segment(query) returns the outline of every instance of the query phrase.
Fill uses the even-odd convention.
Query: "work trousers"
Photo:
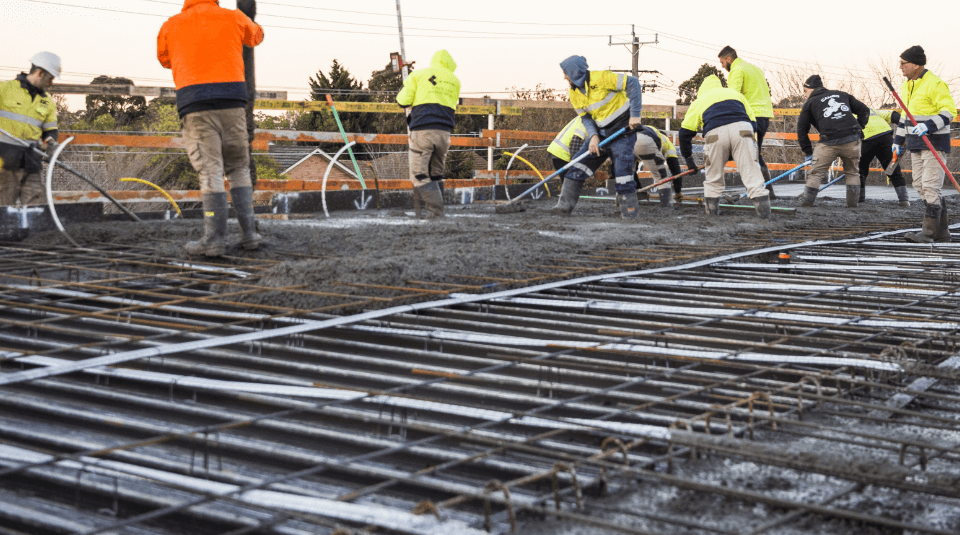
[[[893,154],[891,150],[893,139],[893,132],[886,133],[875,136],[862,142],[859,164],[859,175],[861,188],[865,188],[871,164],[875,157],[878,161],[883,170],[892,162]],[[890,176],[890,182],[893,187],[898,187],[905,186],[905,179],[902,173],[900,165],[897,165],[894,171]]]
[[[942,188],[945,176],[945,172],[937,160],[933,152],[926,150],[910,150],[913,178],[913,186],[923,200],[932,205],[938,205],[940,201]],[[947,154],[942,151],[937,151],[943,161],[947,162]]]
[[[764,182],[758,160],[758,149],[752,125],[745,121],[728,124],[711,130],[704,135],[705,167],[704,198],[718,198],[724,190],[724,172],[726,164],[731,158],[736,164],[743,183],[747,189],[748,197],[752,199],[767,196],[768,193],[764,186]]]
[[[225,192],[224,178],[228,178],[232,188],[252,187],[249,163],[249,145],[246,124],[246,112],[244,108],[232,108],[221,110],[207,110],[187,114],[183,119],[183,133],[190,162],[199,175],[201,194],[208,194]]]
[[[634,149],[637,139],[636,131],[628,130],[627,132],[612,140],[605,146],[597,156],[591,155],[573,164],[566,174],[566,178],[581,182],[594,175],[597,169],[605,162],[608,157],[612,160],[614,177],[616,182],[616,190],[618,194],[632,194],[636,192],[636,187],[634,171],[635,167]],[[574,159],[589,151],[589,140],[586,140],[573,159]],[[601,141],[615,132],[608,129],[600,129],[599,136]]]
[[[642,162],[645,169],[652,174],[653,183],[669,176],[666,166],[666,161],[656,143],[650,136],[643,134],[638,134],[636,142],[634,146],[634,156]]]
[[[860,182],[858,165],[861,153],[861,140],[837,145],[818,144],[814,150],[811,167],[806,180],[806,186],[811,188],[818,189],[824,181],[831,165],[836,158],[841,158],[846,185],[859,186]]]
[[[24,168],[12,170],[0,169],[0,206],[14,206],[20,199],[20,204],[24,206],[46,204],[44,185],[40,173],[27,173]]]
[[[445,162],[450,146],[450,132],[438,129],[410,131],[409,139],[410,179],[415,187],[426,185],[432,181],[442,180],[445,172]]]
[[[758,163],[762,168],[766,168],[767,166],[763,158],[762,153],[763,140],[769,128],[769,118],[763,117],[763,118],[757,116],[756,121],[757,126],[756,137],[758,149]]]

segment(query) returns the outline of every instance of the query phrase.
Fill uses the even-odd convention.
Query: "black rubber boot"
[[[626,194],[618,194],[619,203],[622,219],[639,219],[639,202],[637,196],[634,192]]]
[[[428,218],[441,218],[445,217],[444,210],[444,206],[441,188],[439,181],[431,181],[431,182],[419,188],[421,196],[429,213]]]
[[[763,196],[751,199],[755,208],[757,214],[760,219],[768,220],[771,219],[771,211],[770,198],[767,196]]]
[[[898,198],[898,203],[899,207],[909,207],[910,205],[909,199],[906,186],[898,186],[894,188]]]
[[[719,215],[719,210],[720,198],[719,197],[715,198],[704,198],[705,210],[706,214],[715,216]]]
[[[952,237],[949,230],[948,211],[946,205],[945,200],[942,196],[939,204],[941,209],[937,229],[934,235],[934,241],[938,243],[948,243],[952,241]]]
[[[860,186],[859,203],[865,202],[866,198],[866,177],[860,177]]]
[[[860,186],[856,185],[846,185],[846,202],[848,208],[857,208],[861,190]]]
[[[416,219],[422,219],[422,197],[420,187],[415,186],[412,193],[413,195],[413,199],[415,215]]]
[[[583,186],[583,182],[570,179],[565,179],[563,185],[560,197],[556,206],[550,209],[549,212],[560,215],[570,215],[578,202]],[[618,195],[618,201],[620,196]]]
[[[800,195],[801,207],[812,207],[817,196],[819,192],[818,188],[805,187],[804,192]]]
[[[230,192],[234,207],[237,213],[237,219],[242,231],[241,247],[246,250],[254,250],[258,249],[263,239],[261,235],[257,232],[255,214],[253,204],[253,187],[241,187],[239,188],[232,188]]]
[[[669,208],[671,205],[672,198],[671,200],[672,189],[665,185],[663,185],[658,188],[660,205],[663,208]]]
[[[205,194],[202,197],[204,216],[204,235],[201,240],[187,243],[184,248],[185,252],[189,255],[196,256],[202,255],[212,257],[217,257],[226,254],[227,246],[225,239],[227,229],[229,206],[226,192]]]
[[[926,203],[925,215],[923,221],[921,233],[905,233],[904,238],[908,241],[919,243],[932,243],[939,226],[942,210],[939,204]]]

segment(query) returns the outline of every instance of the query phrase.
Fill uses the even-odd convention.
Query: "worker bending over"
[[[585,58],[581,56],[571,56],[559,64],[570,87],[568,95],[572,105],[583,121],[588,142],[574,155],[574,159],[589,152],[589,156],[574,164],[566,174],[559,202],[551,211],[563,215],[569,215],[575,207],[585,180],[593,175],[609,156],[612,161],[618,202],[623,219],[635,219],[639,217],[639,207],[634,179],[635,162],[633,152],[637,134],[633,130],[641,125],[641,89],[638,80],[634,77],[607,71],[590,71]],[[599,143],[626,126],[627,131],[607,144],[602,152]]]
[[[52,84],[54,78],[59,78],[61,73],[61,59],[51,52],[40,52],[32,58],[29,73],[21,73],[14,79],[0,85],[0,128],[16,138],[12,140],[0,132],[0,205],[13,206],[19,200],[24,206],[44,203],[45,192],[41,178],[42,158],[30,148],[24,147],[19,141],[29,142],[52,155],[57,145],[58,130],[56,105],[46,91]]]
[[[551,155],[553,164],[555,170],[559,170],[570,162],[572,155],[580,151],[586,136],[586,130],[583,124],[581,117],[577,116],[569,122],[564,127],[551,143],[548,147],[547,152]],[[562,181],[566,174],[566,170],[559,175]]]
[[[926,58],[924,50],[919,46],[912,46],[900,55],[900,70],[907,79],[901,86],[900,95],[907,109],[917,122],[917,126],[912,126],[905,112],[901,118],[896,131],[892,148],[895,153],[902,144],[910,153],[913,175],[913,185],[926,206],[921,232],[904,234],[908,241],[923,243],[951,241],[946,204],[941,194],[945,171],[923,140],[926,136],[944,163],[951,148],[951,124],[957,108],[946,83],[925,68]]]
[[[709,75],[702,83],[698,90],[696,98],[690,106],[681,125],[679,141],[681,155],[685,158],[688,169],[697,169],[692,154],[692,142],[698,131],[703,131],[705,159],[704,199],[706,214],[718,216],[720,197],[724,190],[724,172],[726,164],[732,157],[737,166],[743,183],[759,217],[769,220],[771,212],[770,201],[763,179],[758,159],[758,149],[755,137],[755,117],[750,105],[742,94],[732,89],[722,87],[720,79],[715,75]]]
[[[869,120],[864,130],[859,163],[860,189],[859,202],[864,202],[866,197],[866,181],[870,171],[870,165],[875,157],[877,159],[882,169],[886,170],[893,160],[893,153],[889,150],[893,142],[893,132],[890,123],[897,124],[900,119],[900,113],[892,110],[875,110],[871,108]],[[898,162],[889,177],[890,181],[898,197],[900,207],[910,207],[904,176]]]
[[[409,108],[407,118],[410,131],[409,141],[410,161],[410,178],[413,184],[414,205],[419,219],[420,215],[420,200],[424,202],[431,216],[436,218],[445,217],[441,186],[445,170],[445,162],[450,146],[450,136],[455,124],[455,112],[458,106],[461,83],[454,73],[457,65],[446,50],[439,50],[434,55],[429,68],[415,71],[406,78],[396,101],[401,107]]]
[[[220,8],[217,0],[186,0],[182,11],[165,22],[158,35],[158,60],[163,67],[172,69],[176,90],[176,100],[188,156],[194,169],[198,172],[204,212],[204,234],[201,240],[187,243],[184,250],[191,255],[220,256],[226,254],[229,205],[224,180],[229,178],[231,195],[243,235],[240,244],[244,249],[253,250],[259,248],[262,238],[256,229],[253,205],[253,190],[250,170],[246,118],[247,90],[242,52],[242,46],[254,47],[260,44],[264,37],[262,28],[241,11]]]
[[[682,173],[675,147],[671,140],[659,130],[649,125],[643,125],[637,131],[637,140],[634,147],[634,156],[641,161],[646,169],[653,175],[653,183]],[[666,184],[659,186],[659,199],[662,207],[669,207],[671,203],[671,191],[679,198],[682,187],[682,177],[672,180],[672,189]]]

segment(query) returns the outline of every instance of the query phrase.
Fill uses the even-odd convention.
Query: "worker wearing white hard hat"
[[[21,73],[13,80],[0,84],[0,128],[7,133],[0,133],[0,205],[14,205],[19,200],[22,205],[41,204],[44,198],[44,190],[41,179],[42,159],[33,151],[23,146],[23,140],[51,153],[56,148],[58,132],[56,104],[46,91],[52,86],[53,79],[61,76],[61,60],[57,55],[49,52],[41,52],[32,57],[29,73]]]

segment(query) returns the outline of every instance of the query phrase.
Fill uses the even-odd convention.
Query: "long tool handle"
[[[62,162],[53,160],[52,164],[58,166],[76,176],[87,182],[105,197],[113,203],[134,222],[141,222],[140,218],[124,206],[91,179]],[[40,150],[23,140],[14,136],[0,128],[0,133],[14,140],[26,148],[30,149],[43,158],[47,158],[46,153]]]
[[[653,188],[666,183],[682,177],[699,171],[699,167],[695,169],[691,169],[674,176],[667,178],[655,183],[637,190],[637,193],[641,193],[649,190]]]
[[[331,95],[327,94],[326,99],[331,108],[334,117],[345,144],[349,142],[341,121],[332,99]],[[348,148],[348,152],[359,180],[363,189],[367,189],[360,170],[357,161],[351,148]]]
[[[894,153],[890,164],[885,168],[884,172],[888,177],[891,176],[899,165],[899,159],[904,149],[901,146],[898,151]]]
[[[842,174],[839,176],[825,185],[819,189],[819,191],[823,191],[824,190],[832,185],[845,177],[845,174]]]
[[[565,165],[513,199],[507,204],[512,204],[518,201],[523,197],[529,194],[538,187],[571,167],[575,164],[591,155],[588,151],[578,157],[573,159]],[[600,141],[599,147],[603,147],[608,143],[621,135],[628,130],[628,127],[623,127],[601,142]]]
[[[958,192],[960,192],[960,186],[928,138],[926,133],[920,137],[937,160],[940,165],[943,169],[954,185]],[[883,80],[913,125],[917,126],[917,122],[892,85],[892,84],[887,77],[883,77]]]
[[[770,185],[810,164],[810,162],[806,161],[799,165],[768,181],[764,183],[764,186]],[[747,196],[747,192],[740,195],[740,198],[743,198]]]

